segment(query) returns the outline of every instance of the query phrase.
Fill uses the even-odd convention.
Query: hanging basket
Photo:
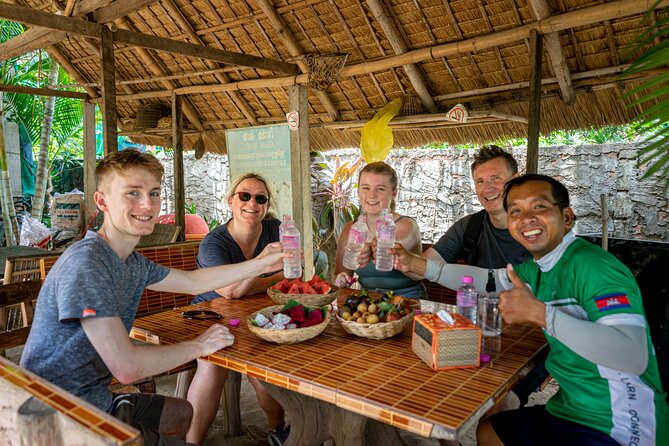
[[[135,129],[139,130],[144,129],[152,128],[156,128],[162,116],[164,116],[163,111],[163,106],[160,104],[147,104],[138,109],[135,124]]]
[[[339,74],[343,68],[348,58],[348,53],[337,53],[321,54],[313,53],[304,55],[303,59],[309,70],[308,77],[308,87],[316,89],[320,91],[324,91],[335,82]]]

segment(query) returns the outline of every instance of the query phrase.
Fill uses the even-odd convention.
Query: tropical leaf
[[[665,182],[665,189],[669,188],[669,125],[669,74],[660,74],[642,82],[624,95],[628,107],[634,107],[641,106],[643,110],[636,116],[640,124],[637,128],[637,135],[644,138],[643,144],[649,144],[640,151],[639,163],[648,165],[642,177],[647,178],[653,175],[659,175],[663,177]],[[650,12],[659,4],[659,0],[649,9],[644,19],[644,30],[634,40],[627,58],[640,54],[623,74],[623,77],[630,77],[647,70],[666,67],[669,56],[669,42],[666,38],[669,34],[669,18],[664,17],[654,22],[650,19]],[[661,42],[655,45],[655,41]]]

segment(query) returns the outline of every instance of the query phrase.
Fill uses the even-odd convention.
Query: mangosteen
[[[345,302],[346,306],[352,309],[356,309],[359,304],[361,303],[362,297],[357,295],[358,294],[352,294],[350,295],[349,295]]]

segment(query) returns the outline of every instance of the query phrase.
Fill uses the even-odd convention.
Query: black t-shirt
[[[215,229],[205,236],[200,245],[197,260],[197,264],[198,268],[203,268],[228,264],[240,263],[251,259],[246,259],[241,249],[227,229],[229,221]],[[273,218],[262,220],[262,230],[260,238],[253,254],[253,258],[259,255],[266,246],[270,243],[279,241],[279,227],[281,223],[279,219]],[[221,297],[215,290],[196,296],[192,302],[195,303],[207,301]]]
[[[512,238],[508,230],[495,228],[490,222],[489,216],[486,214],[483,221],[477,244],[477,257],[472,265],[487,269],[494,268],[503,268],[509,263],[515,265],[532,258],[530,253]],[[439,240],[433,247],[446,262],[454,263],[465,257],[464,244],[464,237],[467,225],[474,214],[470,214],[457,221]]]

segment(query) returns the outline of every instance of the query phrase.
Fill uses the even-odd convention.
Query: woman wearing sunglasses
[[[228,222],[210,232],[201,242],[197,262],[199,269],[217,265],[239,263],[257,257],[269,243],[279,241],[279,229],[280,221],[269,212],[272,202],[267,182],[261,175],[253,173],[248,173],[235,178],[232,182],[227,199],[233,217]],[[194,408],[193,420],[186,441],[201,445],[216,415],[223,387],[227,378],[228,370],[206,361],[198,360],[198,367],[188,392],[187,398]],[[249,377],[249,381],[255,390],[261,407],[266,414],[270,428],[269,441],[271,445],[282,445],[288,434],[288,429],[285,425],[283,408],[269,395],[257,379]],[[248,295],[265,291],[272,283],[283,279],[283,272],[279,271],[267,277],[246,279],[235,283],[227,287],[197,296],[192,303],[203,302],[222,297],[229,299],[236,299]]]

